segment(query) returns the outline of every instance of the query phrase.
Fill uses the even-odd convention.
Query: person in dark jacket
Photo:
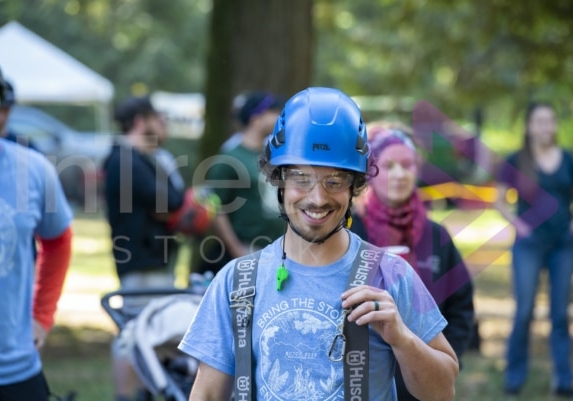
[[[361,204],[357,206],[351,230],[370,242],[381,247],[387,247],[388,251],[399,254],[412,265],[436,301],[448,324],[443,332],[460,360],[469,343],[474,323],[473,288],[470,275],[447,230],[441,225],[429,219],[416,186],[418,171],[418,159],[416,149],[407,128],[390,125],[375,124],[368,128],[371,151],[377,162],[379,174],[369,182],[369,189]],[[396,383],[399,401],[416,400],[407,390],[399,369],[396,370]]]
[[[169,178],[169,173],[155,157],[155,152],[166,128],[163,120],[153,107],[148,97],[133,97],[120,104],[116,111],[115,118],[121,127],[123,135],[116,141],[104,163],[105,181],[105,197],[107,208],[107,217],[111,232],[113,254],[121,289],[147,289],[155,287],[172,287],[174,283],[174,274],[169,258],[177,244],[173,231],[168,226],[168,216],[182,207],[184,200],[184,189],[175,186]],[[117,401],[131,400],[140,386],[124,348],[126,334],[121,333],[112,346],[114,383]],[[143,307],[148,300],[125,298],[123,307],[133,314]]]

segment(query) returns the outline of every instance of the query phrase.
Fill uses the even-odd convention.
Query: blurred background
[[[60,307],[58,324],[46,350],[47,374],[56,391],[78,390],[80,400],[111,398],[107,349],[114,327],[98,307],[101,294],[116,287],[107,228],[101,217],[101,205],[91,203],[99,188],[84,183],[98,181],[98,165],[117,130],[110,118],[114,105],[129,95],[151,94],[154,104],[166,117],[171,135],[165,146],[176,155],[186,158],[180,170],[188,185],[192,184],[195,165],[218,150],[221,143],[233,132],[232,105],[234,96],[245,90],[269,90],[287,97],[308,86],[335,86],[355,98],[367,121],[385,118],[413,125],[434,138],[426,159],[446,174],[440,178],[426,178],[428,198],[436,201],[463,198],[471,212],[447,208],[432,213],[449,228],[476,278],[476,307],[480,321],[480,345],[477,353],[467,355],[460,380],[457,400],[501,400],[503,343],[508,333],[512,307],[507,250],[511,242],[505,222],[487,206],[492,197],[490,181],[495,161],[521,146],[525,106],[531,100],[551,101],[558,113],[560,143],[573,149],[573,3],[568,1],[454,0],[175,0],[0,0],[0,66],[14,85],[21,110],[14,110],[11,123],[29,135],[56,162],[73,154],[94,169],[91,174],[66,169],[67,195],[79,206],[74,225],[74,258]],[[549,363],[544,338],[547,334],[546,299],[541,299],[535,331],[533,370],[528,400],[547,400]],[[183,252],[178,267],[187,273],[189,256]],[[422,116],[433,115],[433,124],[426,124]]]
[[[566,1],[539,2],[526,0],[517,4],[509,0],[462,1],[440,0],[429,2],[422,0],[304,0],[282,1],[250,0],[173,0],[166,2],[143,0],[2,0],[0,10],[0,62],[8,79],[17,74],[14,83],[23,103],[34,103],[78,131],[112,131],[116,128],[109,120],[113,104],[131,94],[156,94],[156,102],[171,122],[171,150],[188,155],[190,163],[180,170],[188,181],[197,162],[212,154],[233,130],[231,114],[233,97],[244,90],[267,89],[287,97],[308,86],[335,86],[358,99],[367,119],[396,118],[411,124],[413,109],[417,102],[427,101],[453,120],[469,134],[481,136],[481,141],[496,152],[504,154],[520,145],[524,107],[529,100],[550,100],[558,109],[562,144],[573,146],[573,136],[565,134],[573,127],[572,104],[573,43],[571,39],[573,22],[573,4]],[[20,77],[41,76],[51,64],[34,61],[35,47],[28,43],[13,50],[1,39],[8,31],[25,30],[59,49],[96,75],[95,88],[84,88],[84,96],[60,98],[52,78],[52,98],[27,96],[31,83]],[[19,60],[19,75],[14,71],[15,58]],[[73,76],[69,75],[58,79],[71,82]],[[22,26],[14,30],[13,21]]]

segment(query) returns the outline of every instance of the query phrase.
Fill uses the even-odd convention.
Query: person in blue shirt
[[[233,290],[234,273],[242,284],[243,263],[235,269],[235,261],[228,263],[214,278],[179,348],[201,362],[190,396],[190,401],[230,399],[234,384],[240,392],[248,382],[253,384],[252,399],[281,400],[318,400],[351,399],[363,388],[345,388],[345,367],[363,353],[349,353],[333,358],[330,350],[337,348],[340,328],[352,324],[367,328],[365,341],[369,347],[369,365],[367,389],[370,397],[359,399],[396,401],[394,378],[396,363],[400,364],[405,381],[410,391],[421,400],[452,400],[455,392],[454,383],[459,368],[455,353],[442,333],[446,323],[435,302],[414,270],[403,258],[389,253],[378,252],[382,257],[380,265],[370,264],[373,281],[357,280],[346,286],[352,267],[364,243],[347,228],[353,198],[365,188],[367,179],[376,173],[367,142],[366,128],[357,105],[345,94],[333,88],[309,88],[296,94],[286,103],[260,160],[263,175],[276,187],[281,216],[286,222],[285,234],[264,248],[259,255],[251,320],[253,370],[249,377],[238,374],[235,368],[238,347],[243,347],[239,331],[238,340],[232,341],[234,335],[230,296]]]
[[[4,127],[0,131],[0,136],[3,136],[7,140],[21,144],[34,150],[39,151],[30,138],[19,136],[15,132],[7,130],[6,123],[11,109],[14,104],[16,104],[16,99],[14,87],[10,82],[5,80],[4,83],[4,97],[0,105],[0,126]]]
[[[64,194],[54,166],[42,154],[0,137],[0,226],[0,293],[2,297],[0,312],[0,400],[22,400],[49,401],[49,389],[43,373],[39,351],[54,323],[54,316],[70,261],[72,233],[71,229],[72,213]],[[10,94],[0,72],[0,101],[4,104],[6,93]],[[5,120],[0,120],[0,133],[4,128]],[[34,251],[34,241],[38,243],[37,256]]]

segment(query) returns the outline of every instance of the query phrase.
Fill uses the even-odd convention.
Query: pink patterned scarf
[[[410,252],[403,257],[416,269],[416,260],[414,252],[415,245],[420,241],[426,219],[426,209],[419,195],[417,190],[415,190],[409,200],[404,205],[397,207],[391,207],[380,201],[371,189],[366,202],[364,220],[369,242],[381,247],[396,245],[404,245],[410,248]]]

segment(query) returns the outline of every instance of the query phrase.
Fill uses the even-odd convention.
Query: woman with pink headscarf
[[[417,189],[418,167],[418,155],[411,137],[404,128],[388,127],[375,125],[369,128],[369,137],[371,152],[377,160],[379,174],[370,181],[368,192],[359,206],[351,229],[370,242],[402,256],[412,265],[425,284],[440,307],[441,312],[448,321],[448,325],[444,330],[444,334],[457,354],[459,360],[468,345],[474,324],[473,289],[469,273],[449,234],[443,226],[429,219],[423,202]],[[398,368],[396,375],[396,382],[398,393],[398,400],[417,400],[407,391]]]

